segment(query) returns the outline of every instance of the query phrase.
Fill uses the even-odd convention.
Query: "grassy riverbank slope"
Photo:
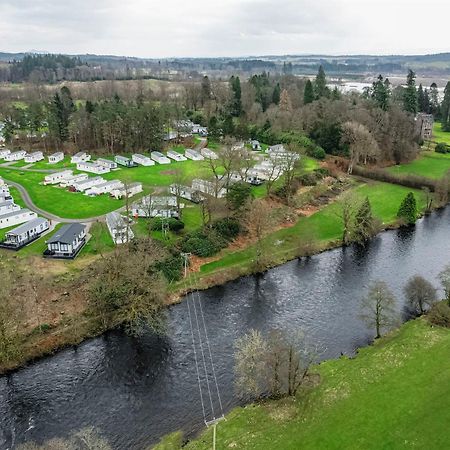
[[[320,384],[301,393],[295,398],[268,402],[235,409],[217,426],[217,448],[258,449],[373,449],[425,448],[430,450],[446,448],[450,439],[450,383],[450,330],[436,327],[432,328],[423,318],[405,324],[398,330],[378,341],[374,345],[361,349],[357,357],[353,359],[343,358],[323,363],[313,370],[320,375]],[[211,428],[183,449],[210,449],[212,440]],[[159,450],[180,449],[181,432],[166,437],[155,449]]]

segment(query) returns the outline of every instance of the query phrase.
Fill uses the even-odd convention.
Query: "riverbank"
[[[217,448],[264,449],[282,448],[287,449],[344,449],[417,448],[438,449],[445,448],[450,438],[448,424],[450,420],[450,405],[448,380],[450,376],[450,330],[438,327],[431,327],[425,317],[407,323],[368,347],[360,349],[355,358],[343,357],[337,360],[329,360],[313,368],[314,378],[319,384],[312,383],[295,397],[274,401],[269,401],[234,409],[217,427]],[[179,432],[165,437],[154,450],[174,450],[182,447],[183,434]],[[212,428],[203,432],[199,438],[188,443],[182,448],[198,450],[211,448]]]
[[[308,247],[308,251],[315,254],[341,246],[342,224],[339,215],[340,200],[337,199],[311,215],[301,217],[290,226],[282,228],[266,236],[263,240],[262,246],[267,249],[264,264],[265,269],[275,267],[296,258],[304,252],[305,246],[313,240],[315,245]],[[41,329],[24,336],[21,355],[16,360],[0,364],[0,374],[19,368],[31,361],[53,353],[65,347],[78,344],[88,338],[100,335],[107,330],[100,326],[98,318],[82,314],[65,317],[58,326]],[[243,276],[254,274],[257,270],[254,263],[255,251],[255,243],[238,250],[231,248],[223,250],[215,260],[202,265],[198,271],[189,273],[188,278],[169,286],[168,305],[179,302],[184,294],[194,289],[201,290],[220,285]],[[383,231],[398,226],[396,215],[399,205],[404,197],[411,189],[401,186],[379,182],[368,181],[357,184],[353,189],[356,199],[364,199],[367,195],[371,202],[374,216],[380,219]],[[415,192],[420,212],[425,208],[425,196],[423,192],[411,190]]]

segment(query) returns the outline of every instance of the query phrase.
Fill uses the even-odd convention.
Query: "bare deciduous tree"
[[[395,297],[384,281],[375,281],[369,286],[369,290],[367,296],[363,298],[361,305],[361,318],[366,322],[368,326],[375,329],[376,333],[375,338],[380,338],[382,331],[390,328],[398,322],[397,312],[395,307],[396,303]]]
[[[431,283],[421,276],[415,275],[409,279],[404,288],[404,292],[410,309],[416,314],[421,315],[425,313],[426,309],[432,306],[437,300],[436,288]]]

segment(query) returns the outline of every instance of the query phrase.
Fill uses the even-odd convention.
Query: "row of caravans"
[[[95,196],[105,194],[109,194],[118,199],[128,196],[130,197],[139,193],[142,192],[142,183],[137,182],[126,185],[119,180],[106,180],[100,176],[90,177],[86,174],[74,174],[72,170],[63,170],[63,171],[52,173],[45,176],[43,183],[45,185],[58,185],[63,188],[67,188],[72,191],[77,192],[82,192],[86,195],[91,196]]]

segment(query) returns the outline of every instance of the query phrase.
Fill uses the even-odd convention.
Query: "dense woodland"
[[[435,85],[429,88],[417,87],[414,72],[409,71],[406,86],[393,89],[389,81],[381,76],[361,95],[354,93],[343,95],[336,88],[332,90],[328,87],[325,71],[321,66],[314,80],[289,75],[273,76],[266,71],[242,81],[239,76],[233,76],[226,82],[220,82],[204,76],[201,80],[176,84],[176,90],[155,90],[143,80],[130,81],[125,84],[111,80],[99,90],[96,83],[78,83],[75,94],[66,86],[55,89],[50,93],[37,86],[29,101],[19,104],[2,102],[1,112],[4,124],[3,134],[8,144],[22,146],[44,146],[48,150],[66,147],[82,148],[110,153],[124,151],[160,149],[164,146],[163,135],[172,128],[176,120],[188,118],[208,127],[210,139],[217,141],[228,136],[240,139],[254,138],[268,144],[281,142],[295,145],[313,156],[321,158],[328,154],[350,157],[352,163],[379,164],[409,161],[416,156],[420,140],[415,129],[414,115],[420,111],[433,114],[442,121],[444,130],[450,128],[450,82],[445,91],[445,97],[440,105]],[[26,63],[21,70],[32,71],[32,63]]]

